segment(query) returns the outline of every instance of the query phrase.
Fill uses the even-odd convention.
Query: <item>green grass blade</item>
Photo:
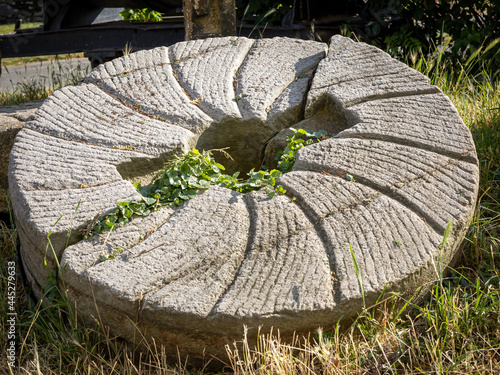
[[[356,274],[361,293],[362,298],[363,302],[363,307],[366,308],[365,300],[365,296],[363,286],[362,278],[358,265],[354,252],[350,243],[349,242],[349,247],[352,259]]]

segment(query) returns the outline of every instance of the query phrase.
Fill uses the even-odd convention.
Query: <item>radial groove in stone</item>
[[[73,142],[45,135],[31,130],[26,129],[19,133],[18,139],[11,152],[12,162],[11,169],[16,171],[10,177],[13,184],[26,191],[39,190],[53,190],[86,188],[121,181],[122,177],[117,171],[116,166],[123,163],[134,163],[141,159],[150,160],[150,156],[132,151],[124,151],[116,149],[97,147],[81,143]]]
[[[197,107],[184,92],[174,75],[168,55],[168,48],[162,47],[148,51],[141,51],[129,56],[125,56],[119,61],[115,60],[101,65],[91,72],[84,82],[93,83],[111,95],[122,100],[130,105],[135,109],[183,127],[195,133],[201,133],[213,120]]]
[[[372,138],[406,144],[451,156],[457,158],[464,158],[473,162],[477,162],[473,140],[469,131],[459,116],[450,100],[442,93],[436,94],[382,99],[353,106],[343,112],[344,121],[350,127],[339,134],[338,137],[345,137]]]
[[[350,249],[352,248],[361,276],[365,293],[378,296],[387,285],[411,276],[425,264],[437,256],[439,252],[438,246],[442,238],[413,212],[400,203],[369,187],[334,176],[313,172],[300,171],[289,173],[280,178],[279,183],[284,186],[289,196],[295,198],[297,203],[311,219],[315,226],[324,238],[328,256],[333,273],[339,283],[334,283],[336,295],[339,303],[345,300],[361,298],[361,293]]]
[[[66,243],[73,244],[81,238],[79,231],[86,228],[89,220],[101,213],[105,214],[116,207],[116,202],[131,199],[142,199],[129,181],[119,181],[113,183],[89,188],[43,191],[21,191],[11,187],[11,195],[12,205],[16,207],[16,221],[20,231],[20,241],[23,253],[31,252],[32,262],[28,262],[24,267],[39,285],[34,285],[35,290],[40,296],[39,286],[45,287],[48,274],[44,264],[48,263],[49,271],[55,269],[54,255],[60,258],[65,247]],[[11,186],[15,186],[11,180]]]
[[[96,263],[98,255],[86,241],[66,252],[65,259],[69,261],[81,253],[80,247],[91,256],[85,261],[88,266],[84,269],[70,270],[72,283],[81,288],[84,280],[91,280],[93,297],[105,304],[112,297],[114,308],[130,313],[141,302],[141,316],[145,316],[149,320],[163,320],[158,316],[167,312],[193,314],[199,317],[206,317],[222,294],[225,288],[231,283],[242,260],[247,241],[249,221],[247,210],[240,193],[216,187],[191,200],[178,210],[146,239],[113,259]],[[110,235],[111,242],[118,236],[122,236],[122,232]],[[89,293],[89,286],[84,286],[85,290]]]
[[[277,132],[290,126],[290,124],[294,124],[300,121],[303,117],[302,111],[307,95],[307,90],[312,77],[312,72],[309,74],[300,76],[288,86],[283,91],[277,99],[273,103],[267,115],[267,126]]]
[[[101,146],[135,150],[151,155],[186,152],[195,136],[192,132],[181,127],[141,115],[114,99],[92,84],[83,84],[76,87],[66,87],[56,92],[45,101],[37,113],[37,117],[27,123],[25,128],[34,130],[60,138]]]
[[[361,43],[352,43],[330,54],[319,63],[308,96],[305,112],[306,118],[311,117],[327,105],[330,111],[338,112],[353,105],[372,100],[384,98],[441,92],[438,88],[429,84],[430,79],[402,63],[392,58],[386,53],[372,46]]]
[[[286,38],[258,39],[253,45],[239,70],[237,78],[238,84],[236,94],[239,98],[238,105],[244,119],[255,118],[265,120],[274,101],[293,81],[301,75],[309,72],[314,69],[325,55],[326,45],[319,42],[296,40]]]
[[[314,228],[301,211],[288,198],[281,196],[271,199],[262,191],[257,193],[251,193],[248,197],[251,214],[255,222],[255,231],[252,235],[250,248],[233,283],[214,310],[213,314],[244,316],[276,314],[300,310],[329,310],[333,308],[331,275],[323,245]]]
[[[66,235],[71,227],[76,232],[84,227],[89,219],[101,212],[104,213],[116,207],[116,202],[131,199],[142,199],[130,182],[126,181],[119,181],[100,186],[87,188],[43,191],[25,191],[21,194],[13,188],[12,201],[18,208],[17,215],[31,230],[27,234],[44,249],[47,242],[47,234],[52,228],[50,240],[59,256],[66,241]]]
[[[234,77],[254,41],[246,38],[225,37],[217,39],[206,39],[193,42],[181,42],[169,48],[173,68],[180,83],[193,101],[198,102],[199,107],[210,116],[219,121],[226,117],[241,118],[235,97],[234,84]]]
[[[467,213],[477,194],[477,186],[474,182],[478,175],[477,165],[454,159],[438,154],[424,150],[383,141],[346,138],[333,138],[326,141],[312,145],[299,151],[295,165],[293,170],[310,170],[328,173],[344,177],[350,175],[361,182],[376,187],[385,193],[407,203],[439,231],[443,234],[449,221],[463,221],[463,214]],[[422,197],[418,200],[411,198],[411,193],[423,188]],[[458,166],[466,170],[465,174],[474,177],[464,178],[463,173],[452,174]]]

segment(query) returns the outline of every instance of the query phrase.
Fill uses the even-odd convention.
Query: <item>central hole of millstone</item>
[[[265,129],[263,121],[254,120],[240,121],[232,120],[214,124],[202,134],[198,140],[196,147],[199,150],[213,150],[222,149],[230,155],[233,160],[230,159],[221,152],[213,152],[213,156],[215,160],[226,167],[225,173],[232,174],[239,171],[240,177],[244,178],[251,169],[259,170],[263,162],[264,148],[269,139],[275,135],[275,132]]]
[[[212,151],[212,155],[214,159],[225,167],[224,173],[230,175],[239,172],[239,179],[246,179],[249,171],[253,169],[258,172],[264,164],[269,170],[277,168],[276,155],[287,146],[287,136],[293,135],[293,131],[288,128],[303,129],[314,132],[324,130],[330,135],[338,133],[349,127],[338,115],[327,110],[319,110],[314,117],[288,123],[281,122],[281,127],[272,127],[265,121],[254,119],[247,120],[233,119],[222,121],[214,124],[201,135],[194,147],[200,151],[217,150],[221,149],[225,152]],[[133,183],[140,182],[143,187],[152,183],[164,169],[166,163],[171,162],[171,155],[152,160],[134,160],[117,166],[118,171],[123,178]],[[231,159],[227,157],[225,153],[229,154]]]

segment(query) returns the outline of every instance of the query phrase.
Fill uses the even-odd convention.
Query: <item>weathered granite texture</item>
[[[0,213],[7,213],[8,211],[7,197],[8,183],[8,171],[9,155],[14,142],[15,137],[26,121],[41,105],[43,101],[36,101],[30,103],[14,106],[0,107]]]
[[[170,47],[138,52],[97,67],[80,86],[64,88],[50,96],[19,134],[11,154],[9,178],[13,205],[21,240],[25,270],[35,290],[39,291],[46,279],[44,256],[50,269],[55,267],[54,255],[62,264],[60,278],[85,318],[91,321],[96,315],[116,333],[131,341],[140,336],[135,329],[185,356],[220,355],[225,344],[241,338],[244,324],[254,336],[259,326],[279,328],[284,335],[295,331],[306,332],[320,326],[329,329],[341,315],[355,315],[364,306],[350,248],[357,261],[367,304],[373,303],[382,291],[411,293],[436,277],[436,264],[450,264],[470,222],[478,189],[478,165],[472,137],[448,98],[422,75],[371,46],[335,36],[329,44],[283,38],[256,40],[232,37],[183,42]],[[288,193],[270,199],[262,190],[245,195],[215,186],[176,210],[164,209],[107,234],[80,241],[75,234],[97,215],[113,209],[117,202],[138,196],[131,182],[148,179],[169,158],[194,146],[207,149],[229,147],[235,159],[231,169],[247,170],[260,165],[267,144],[276,146],[284,136],[277,134],[291,126],[336,131],[337,136],[300,150],[294,169],[279,180]],[[453,225],[447,242],[443,244],[443,235],[450,220]],[[120,251],[115,258],[100,262],[101,255]],[[45,252],[48,231],[55,252]],[[68,249],[64,247],[70,226],[73,230]]]

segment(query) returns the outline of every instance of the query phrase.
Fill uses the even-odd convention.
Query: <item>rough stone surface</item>
[[[84,82],[95,84],[106,93],[128,105],[135,111],[144,113],[157,118],[180,126],[195,133],[199,133],[206,129],[213,120],[198,108],[197,103],[192,100],[179,84],[175,71],[173,71],[168,48],[162,47],[152,50],[142,51],[112,61],[107,64],[102,64],[90,73]]]
[[[0,107],[0,212],[4,213],[8,212],[7,196],[8,184],[8,172],[9,154],[14,142],[15,137],[26,121],[36,110],[41,105],[42,101],[37,101],[16,106]]]
[[[336,113],[341,113],[343,109],[362,102],[389,97],[397,97],[420,94],[439,92],[438,88],[429,84],[429,79],[406,65],[392,58],[386,53],[372,46],[362,43],[350,43],[344,44],[342,40],[334,39],[330,48],[329,55],[319,64],[309,92],[305,112],[305,118],[314,116],[318,110],[327,103],[329,111]]]
[[[54,93],[19,133],[10,157],[9,180],[26,273],[38,294],[47,278],[43,258],[53,270],[56,256],[63,266],[59,275],[85,319],[92,323],[96,314],[113,332],[132,342],[138,337],[153,338],[173,352],[196,358],[224,354],[224,345],[240,339],[247,325],[249,338],[255,338],[260,325],[265,332],[272,326],[284,335],[315,330],[319,325],[329,330],[341,315],[355,316],[364,305],[353,256],[357,263],[367,305],[376,301],[382,291],[410,294],[436,278],[435,263],[450,264],[471,220],[478,192],[478,165],[472,137],[448,98],[426,78],[373,47],[335,35],[329,44],[280,38],[254,41],[235,37],[185,42],[166,48],[138,52],[100,66],[89,75],[83,84]],[[148,180],[169,158],[194,146],[206,149],[230,147],[233,171],[258,167],[264,154],[281,148],[290,127],[333,131],[336,136],[300,150],[293,170],[278,180],[288,193],[270,199],[264,190],[243,195],[221,187],[213,187],[176,209],[166,208],[103,235],[81,240],[77,234],[99,213],[113,209],[118,201],[139,197],[131,182]],[[449,222],[452,226],[446,243],[441,244]],[[70,247],[64,248],[71,227]],[[48,231],[53,249],[46,247]]]
[[[205,112],[213,118],[219,121],[226,117],[241,118],[234,94],[234,75],[243,61],[254,41],[244,38],[225,37],[227,38],[207,39],[178,43],[171,48],[171,59],[180,84],[194,101],[199,101],[198,105]],[[209,71],[206,66],[210,65]]]
[[[257,118],[265,120],[275,101],[289,85],[306,74],[311,74],[325,54],[326,44],[296,40],[292,44],[286,38],[274,38],[257,40],[237,73],[236,96],[241,96],[238,105],[242,113],[243,118]]]

